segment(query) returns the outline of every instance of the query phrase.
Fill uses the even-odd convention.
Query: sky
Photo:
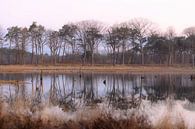
[[[50,29],[59,29],[63,24],[85,20],[95,20],[103,22],[109,25],[116,24],[122,22],[128,21],[134,18],[144,18],[148,19],[159,26],[163,31],[170,26],[174,26],[176,31],[179,33],[185,28],[191,26],[195,26],[195,0],[0,0],[0,25],[5,28],[16,25],[21,26],[28,26],[34,21],[39,23]]]

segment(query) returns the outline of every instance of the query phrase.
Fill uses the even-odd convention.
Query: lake
[[[160,100],[166,100],[167,98],[171,98],[175,100],[188,100],[191,102],[195,102],[195,81],[191,76],[193,75],[171,74],[115,74],[107,73],[109,74],[91,73],[67,74],[13,74],[0,74],[0,80],[4,80],[0,87],[1,97],[5,98],[8,101],[17,97],[20,97],[20,99],[30,98],[39,102],[48,101],[56,105],[60,105],[67,104],[72,110],[76,102],[79,102],[75,100],[82,100],[82,105],[93,105],[104,102],[109,102],[110,106],[123,109],[132,108],[139,105],[142,100],[148,100],[152,102],[156,102]]]
[[[144,121],[146,121],[140,125],[151,125],[151,128],[164,125],[162,120],[171,121],[173,127],[178,124],[179,125],[184,121],[186,128],[193,129],[195,125],[194,121],[195,117],[195,84],[194,75],[188,74],[160,74],[144,73],[146,74],[134,73],[125,74],[119,73],[84,73],[81,72],[77,73],[68,73],[64,74],[58,73],[24,73],[26,74],[18,73],[1,73],[0,76],[0,117],[5,121],[7,117],[13,118],[13,114],[17,119],[10,120],[12,122],[18,123],[18,117],[22,120],[20,123],[26,125],[25,119],[35,122],[34,125],[40,125],[41,127],[46,126],[50,123],[53,127],[60,123],[64,128],[64,122],[73,121],[89,121],[93,120],[95,121],[100,119],[105,120],[104,114],[107,114],[115,120],[131,120],[135,115],[138,120],[144,116]],[[12,127],[8,121],[9,124],[4,124],[5,127]],[[42,125],[39,124],[40,119],[43,122]],[[110,126],[109,122],[106,116],[106,121]]]

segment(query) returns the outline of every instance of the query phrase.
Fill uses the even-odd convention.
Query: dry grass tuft
[[[26,105],[19,101],[17,102],[19,103],[15,102],[15,106],[14,108],[12,103],[12,107],[6,107],[4,103],[0,103],[0,129],[151,129],[151,125],[145,120],[147,119],[142,116],[140,117],[133,116],[127,119],[120,119],[118,120],[113,118],[111,114],[104,114],[99,111],[95,110],[91,110],[85,117],[83,113],[80,117],[74,120],[60,121],[52,119],[43,119],[41,115],[36,115],[36,118],[34,113],[22,112],[21,110],[26,110]],[[20,110],[18,110],[19,107]],[[11,109],[6,109],[9,108]]]
[[[18,103],[16,102],[10,107],[4,103],[0,101],[0,129],[187,129],[187,128],[183,120],[179,121],[175,123],[171,121],[170,117],[168,115],[161,120],[155,127],[151,125],[151,122],[147,120],[149,119],[143,115],[139,116],[133,114],[127,118],[123,119],[119,119],[113,118],[111,113],[104,113],[100,111],[94,110],[89,110],[88,115],[87,113],[85,117],[85,112],[84,112],[80,114],[78,112],[78,118],[74,119],[64,120],[58,120],[54,117],[50,119],[43,119],[42,115],[36,113],[30,112],[22,112],[22,110],[27,110],[28,104],[18,101]],[[19,112],[18,108],[20,108]]]
[[[163,118],[161,119],[163,120],[159,121],[159,123],[153,128],[158,129],[187,129],[187,127],[182,119],[182,118],[178,121],[175,122],[175,123],[169,118],[171,117],[167,115]]]

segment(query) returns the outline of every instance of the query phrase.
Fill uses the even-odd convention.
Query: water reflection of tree
[[[177,75],[170,74],[166,75],[155,75],[148,77],[147,81],[148,79],[147,85],[145,88],[149,97],[147,98],[153,102],[155,102],[159,100],[164,100],[171,96],[172,97],[175,99],[183,100],[186,99],[191,100],[189,101],[194,102],[195,100],[195,95],[194,97],[195,90],[194,86],[193,86],[195,82],[190,80],[189,79],[189,75]],[[154,81],[151,81],[152,80]]]
[[[8,90],[5,95],[5,93],[3,93],[3,88],[2,86],[1,89],[1,96],[0,100],[3,101],[7,102],[9,104],[10,108],[17,108],[21,106],[26,106],[30,104],[29,101],[29,97],[27,93],[27,89],[26,89],[24,81],[15,80],[14,82],[6,84],[7,86],[8,87],[3,87],[6,88]]]
[[[94,86],[93,73],[90,74],[86,75],[85,75],[83,79],[84,81],[84,85],[83,92],[84,100],[88,103],[95,101],[94,100]]]
[[[44,85],[43,80],[43,75],[41,71],[41,74],[31,74],[31,84],[32,92],[31,90],[32,95],[31,100],[31,110],[34,111],[38,110],[42,107],[43,97],[43,91],[44,93],[43,89]]]
[[[170,74],[168,75],[134,75],[114,74],[112,75],[106,75],[106,86],[107,87],[106,94],[106,98],[110,105],[119,108],[129,108],[136,107],[140,105],[143,99],[147,99],[153,102],[160,100],[164,100],[170,96],[174,96],[175,99],[179,99],[186,98],[192,99],[194,98],[192,94],[186,94],[195,90],[191,87],[185,87],[182,80],[187,80],[182,78],[184,77]],[[66,80],[67,77],[62,76],[62,80],[58,79],[54,76],[51,82],[52,85],[50,95],[52,101],[56,103],[62,103],[68,105],[72,108],[75,106],[75,100],[78,99],[83,101],[87,105],[94,105],[98,103],[103,101],[103,96],[98,96],[98,86],[100,86],[103,81],[98,79],[98,75],[94,75],[92,72],[87,74],[77,75],[69,75],[70,79]],[[71,85],[71,91],[67,90],[67,85],[65,85],[65,80],[68,81],[68,85]],[[60,89],[60,82],[62,82],[62,89]],[[76,80],[78,80],[78,84],[76,84]]]
[[[138,106],[141,98],[136,98],[135,96],[138,92],[139,94],[139,90],[137,90],[135,83],[135,82],[130,76],[122,74],[123,75],[119,75],[113,74],[109,80],[107,81],[112,81],[108,83],[111,84],[109,89],[107,91],[107,99],[109,103],[110,106],[117,108],[123,109],[134,108]],[[129,90],[132,90],[130,95]]]
[[[59,75],[53,74],[51,77],[50,81],[49,98],[49,102],[54,105],[59,105],[65,110],[75,110],[75,100],[76,96],[75,81],[75,75],[71,75],[70,78],[72,78],[68,81],[66,80],[67,78],[67,76],[63,75]],[[71,88],[69,91],[68,86],[72,87]],[[68,84],[65,83],[68,82]]]
[[[96,104],[101,102],[102,100],[102,98],[98,96],[98,91],[97,76],[92,73],[88,73],[88,74],[83,75],[81,79],[83,80],[83,88],[81,90],[80,94],[80,98],[84,101],[85,105],[92,106],[92,105],[95,106]],[[81,83],[80,85],[82,85]]]
[[[91,73],[67,74],[63,74],[61,75],[53,73],[48,75],[49,79],[49,85],[48,99],[51,104],[55,105],[59,105],[65,109],[75,110],[77,105],[82,104],[89,106],[95,106],[103,101],[107,101],[110,106],[123,109],[139,107],[143,99],[147,99],[153,102],[160,100],[164,100],[170,96],[171,96],[175,99],[179,99],[182,100],[187,99],[194,103],[195,99],[195,86],[195,81],[190,79],[190,75],[175,75],[171,74],[161,75],[142,75],[120,74],[99,74]],[[31,99],[32,103],[32,107],[39,107],[43,101],[44,97],[44,83],[43,73],[38,74],[31,74],[30,78],[31,80],[30,89],[32,89],[31,93],[32,93]],[[15,86],[8,85],[8,91],[9,91],[7,99],[10,103],[12,103],[17,100],[29,101],[28,90],[25,83],[16,83]],[[15,79],[14,76],[19,76],[18,75],[9,75],[8,78],[11,79]],[[25,79],[25,75],[19,78],[20,80]],[[1,75],[0,78],[6,78],[6,75]]]

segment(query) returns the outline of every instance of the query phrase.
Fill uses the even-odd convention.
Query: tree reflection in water
[[[104,74],[90,73],[68,74],[59,74],[55,73],[51,74],[43,74],[41,71],[41,74],[0,74],[0,80],[16,80],[14,84],[5,83],[1,84],[0,90],[1,94],[1,98],[3,98],[11,104],[18,100],[23,101],[29,101],[32,108],[34,110],[41,108],[42,103],[47,103],[53,105],[58,105],[65,110],[76,110],[78,107],[87,106],[92,108],[98,104],[105,103],[114,108],[120,109],[139,108],[139,106],[142,102],[142,100],[148,100],[152,102],[156,102],[160,100],[164,100],[171,96],[177,100],[182,100],[187,99],[191,102],[195,102],[195,86],[194,88],[195,81],[190,79],[190,75],[182,75],[166,74],[162,75],[154,74],[147,74],[143,75],[139,74]],[[23,81],[23,84],[18,82]]]

